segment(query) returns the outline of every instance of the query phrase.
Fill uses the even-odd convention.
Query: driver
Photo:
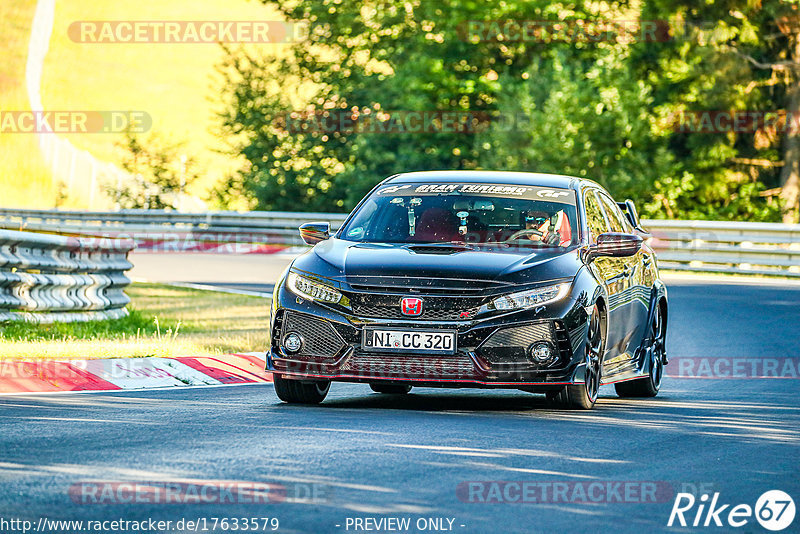
[[[532,241],[545,243],[549,245],[566,247],[571,243],[571,228],[566,215],[563,210],[559,210],[556,214],[551,215],[543,211],[531,211],[526,214],[525,221],[526,230],[532,230],[524,236]]]

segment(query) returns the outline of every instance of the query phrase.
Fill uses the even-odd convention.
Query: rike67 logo
[[[756,502],[754,508],[747,504],[732,505],[719,503],[720,492],[715,492],[710,499],[708,494],[703,494],[698,500],[691,493],[677,493],[667,526],[695,527],[726,526],[737,528],[742,527],[751,522],[753,516],[762,527],[771,531],[782,531],[792,524],[795,517],[795,504],[791,496],[781,490],[771,490],[762,494]]]

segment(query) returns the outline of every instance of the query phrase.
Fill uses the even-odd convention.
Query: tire
[[[615,384],[616,393],[620,397],[654,397],[658,394],[662,380],[665,357],[665,338],[666,330],[660,305],[656,304],[654,316],[650,326],[650,333],[652,340],[645,353],[648,361],[648,376]]]
[[[324,400],[330,388],[330,381],[318,381],[310,382],[286,379],[281,376],[276,374],[274,377],[274,383],[275,391],[280,400],[290,404],[319,404]]]
[[[381,384],[374,383],[370,383],[370,387],[374,392],[384,394],[406,394],[410,392],[413,386],[407,385]]]
[[[546,393],[550,402],[558,406],[569,409],[581,409],[585,410],[592,409],[597,401],[602,371],[601,358],[605,349],[604,329],[605,319],[596,305],[590,318],[585,341],[585,360],[586,370],[584,383],[565,386],[559,390]]]

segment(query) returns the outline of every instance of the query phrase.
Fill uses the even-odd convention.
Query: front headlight
[[[534,307],[549,303],[563,298],[567,293],[571,283],[563,283],[514,293],[497,298],[491,302],[496,310],[511,310]]]
[[[295,294],[308,300],[325,302],[335,304],[343,300],[343,295],[334,288],[320,282],[304,277],[293,272],[290,272],[287,277],[286,284],[288,289]]]

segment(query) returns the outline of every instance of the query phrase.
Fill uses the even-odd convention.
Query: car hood
[[[453,280],[497,282],[502,285],[530,283],[574,277],[579,267],[577,248],[565,249],[537,249],[521,248],[509,249],[462,247],[447,245],[413,245],[360,243],[332,238],[316,245],[312,250],[296,259],[292,268],[348,283],[367,277],[391,277],[396,279],[421,280],[449,279]]]

